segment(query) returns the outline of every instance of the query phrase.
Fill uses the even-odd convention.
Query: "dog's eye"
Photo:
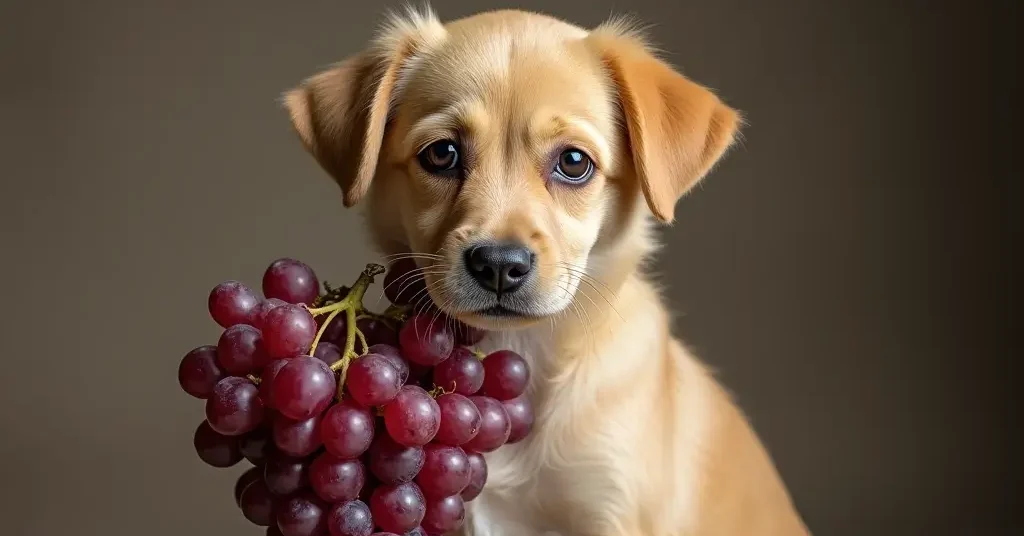
[[[560,153],[554,170],[559,179],[567,182],[577,184],[585,182],[593,175],[594,167],[592,160],[583,151],[573,148],[569,148]]]
[[[461,164],[457,143],[451,140],[441,140],[433,143],[424,148],[418,155],[419,162],[425,171],[435,174],[439,174],[456,170]]]

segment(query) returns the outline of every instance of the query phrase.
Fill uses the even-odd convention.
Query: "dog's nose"
[[[515,244],[481,244],[468,248],[465,253],[465,262],[468,270],[481,287],[499,295],[516,291],[526,279],[533,266],[534,255],[528,248]]]

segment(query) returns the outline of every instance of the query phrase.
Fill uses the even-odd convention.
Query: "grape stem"
[[[315,317],[323,315],[328,315],[318,331],[311,346],[310,355],[314,353],[319,342],[331,321],[341,313],[345,312],[346,322],[346,340],[341,359],[330,366],[332,370],[339,373],[339,383],[338,396],[341,396],[348,367],[351,361],[360,355],[354,350],[357,337],[362,345],[363,354],[368,350],[365,335],[356,327],[357,316],[366,312],[363,303],[363,298],[368,288],[373,282],[375,277],[385,272],[385,268],[378,264],[368,264],[357,280],[348,291],[346,296],[334,303],[320,307],[307,309]]]

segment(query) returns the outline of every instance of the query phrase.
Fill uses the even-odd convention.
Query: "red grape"
[[[440,423],[440,410],[435,400],[423,389],[417,386],[406,385],[402,387],[395,399],[384,407],[384,416],[387,432],[396,442],[408,446],[423,446],[432,440],[438,431]]]
[[[284,536],[283,534],[275,523],[267,527],[265,532],[265,536]]]
[[[265,407],[270,408],[274,407],[272,391],[273,380],[284,366],[288,364],[288,360],[282,359],[278,359],[270,362],[263,370],[260,377],[259,394],[262,401]]]
[[[244,516],[251,522],[259,526],[269,526],[273,520],[273,498],[268,488],[262,480],[257,479],[244,488],[241,493],[239,500],[239,504]]]
[[[288,302],[274,298],[262,300],[253,314],[253,321],[252,325],[262,331],[266,318],[267,313],[271,310],[282,305],[286,305]]]
[[[401,533],[411,530],[419,526],[424,517],[426,506],[424,497],[419,487],[412,483],[404,483],[395,485],[383,485],[374,490],[371,499],[370,507],[375,524],[380,528],[386,531]]]
[[[260,371],[267,363],[269,358],[263,348],[261,331],[247,324],[237,324],[227,329],[221,334],[217,347],[218,361],[224,370],[233,375],[240,376]]]
[[[336,504],[331,508],[328,518],[328,528],[331,536],[372,536],[374,525],[370,509],[364,502],[357,500],[352,500],[347,502]]]
[[[253,430],[259,426],[264,416],[264,409],[259,397],[257,388],[252,382],[245,378],[235,377],[227,377],[217,383],[212,394],[206,403],[206,413],[207,419],[212,429],[223,435],[237,436]]]
[[[424,517],[422,521],[422,526],[428,534],[443,534],[461,527],[465,518],[464,500],[458,494],[444,498],[428,500]]]
[[[475,437],[463,445],[464,450],[475,452],[491,452],[506,443],[511,432],[511,424],[507,412],[502,404],[493,398],[481,396],[474,396],[469,399],[476,405],[482,417],[480,430]]]
[[[204,421],[195,429],[193,441],[194,446],[201,460],[214,467],[221,468],[231,467],[239,462],[242,458],[237,438],[220,434],[213,430],[208,422]]]
[[[342,350],[335,344],[323,339],[317,343],[313,356],[330,365],[341,359],[342,355]]]
[[[264,346],[271,359],[289,358],[306,353],[311,346],[317,332],[316,323],[308,310],[296,305],[286,304],[274,308],[268,311],[265,316],[262,328]]]
[[[469,483],[471,475],[471,470],[466,453],[461,448],[433,443],[424,447],[425,457],[425,462],[415,481],[427,498],[443,498],[461,493]]]
[[[236,504],[240,505],[241,500],[241,496],[245,489],[251,484],[259,480],[262,480],[262,471],[258,468],[254,467],[241,474],[236,482],[234,489],[234,496]]]
[[[303,420],[323,412],[329,405],[336,391],[336,383],[334,374],[324,362],[309,356],[302,356],[290,360],[275,376],[271,388],[274,408],[287,417],[296,420]]]
[[[339,346],[343,346],[347,336],[347,323],[345,314],[342,312],[335,316],[325,330],[320,341],[329,341]],[[326,321],[327,315],[317,317],[318,326],[322,326],[322,322]]]
[[[253,431],[246,434],[240,438],[239,444],[241,453],[248,461],[254,465],[259,466],[263,464],[271,448],[270,441],[270,431],[263,427],[260,427]]]
[[[271,493],[279,496],[290,495],[308,486],[308,477],[306,469],[306,463],[302,460],[277,453],[268,456],[264,466],[264,482]]]
[[[433,383],[447,392],[453,392],[468,396],[476,394],[484,383],[484,364],[469,349],[460,346],[455,348],[451,353],[449,358],[437,365],[433,370]]]
[[[307,419],[301,420],[293,420],[283,416],[278,416],[273,421],[272,430],[274,443],[279,450],[286,454],[296,457],[304,457],[310,455],[322,446],[320,430],[320,416],[316,415]]]
[[[403,385],[404,385],[408,378],[410,373],[409,365],[401,355],[397,347],[386,344],[374,344],[368,348],[368,353],[377,354],[382,356],[387,359],[399,374],[399,377]]]
[[[524,393],[529,381],[529,368],[525,360],[518,354],[509,350],[500,350],[488,355],[482,362],[485,370],[483,384],[480,390],[480,394],[502,401],[516,398]]]
[[[422,447],[408,447],[398,444],[386,434],[380,434],[374,438],[373,443],[369,449],[369,463],[370,469],[374,476],[385,484],[395,484],[412,481],[424,465],[425,459],[425,454]]]
[[[327,505],[312,493],[302,492],[281,502],[280,507],[275,509],[275,515],[278,528],[284,536],[327,536]]]
[[[402,353],[409,361],[423,365],[434,366],[448,358],[454,347],[454,342],[452,334],[446,327],[445,322],[432,314],[415,315],[407,321],[401,329],[399,337]]]
[[[355,401],[367,407],[383,405],[388,403],[395,399],[402,387],[402,383],[398,372],[391,364],[389,359],[380,355],[371,353],[362,356],[352,362],[349,366],[345,383],[349,393]]]
[[[466,397],[457,393],[450,393],[438,397],[437,401],[441,414],[440,425],[434,440],[443,444],[455,446],[462,445],[474,438],[479,432],[482,420],[480,412],[476,405]]]
[[[217,351],[215,346],[205,345],[196,348],[187,353],[181,361],[178,371],[179,384],[184,391],[195,398],[206,399],[212,394],[215,386],[226,375],[217,362]]]
[[[263,276],[262,285],[264,295],[269,298],[276,298],[290,303],[311,305],[319,294],[319,281],[313,270],[306,264],[294,259],[284,258],[275,261],[269,266]]]
[[[222,327],[227,328],[237,324],[248,323],[252,322],[254,312],[258,310],[260,300],[253,291],[243,284],[237,281],[227,281],[217,285],[210,293],[208,299],[208,306],[211,317]]]
[[[414,300],[419,300],[427,295],[425,282],[421,272],[418,268],[414,259],[406,258],[394,262],[386,275],[382,284],[384,293],[390,302],[397,305],[408,305]]]
[[[312,488],[320,498],[329,503],[334,503],[356,499],[365,483],[365,471],[362,463],[357,460],[347,460],[336,457],[329,453],[323,453],[314,460],[309,469],[309,480]]]
[[[368,409],[359,406],[350,399],[346,398],[326,411],[322,419],[320,427],[321,439],[327,451],[340,458],[355,458],[362,455],[369,448],[374,437],[374,418]]]
[[[486,483],[488,471],[485,459],[481,453],[472,452],[467,454],[468,459],[471,472],[469,483],[461,493],[461,496],[465,502],[471,501],[479,495]]]
[[[511,444],[519,442],[527,436],[533,428],[534,420],[534,414],[532,405],[527,396],[521,396],[514,399],[502,402],[510,421],[510,434],[506,443]]]
[[[397,331],[385,321],[375,318],[366,317],[357,321],[357,327],[363,334],[369,345],[386,344],[395,347],[399,347],[399,336]]]

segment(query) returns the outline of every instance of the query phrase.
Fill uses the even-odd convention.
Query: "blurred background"
[[[437,0],[433,4],[445,20],[498,6],[540,10],[592,27],[613,13],[630,13],[653,24],[651,32],[673,63],[748,115],[744,142],[698,190],[681,202],[657,267],[678,317],[677,331],[722,375],[766,443],[810,528],[818,535],[1018,534],[1020,466],[1010,362],[1021,355],[1011,321],[1020,293],[1020,263],[1020,173],[1009,174],[1009,89],[995,74],[1009,42],[996,26],[1011,19],[1011,3],[891,2],[588,0],[547,1]],[[362,49],[388,4],[343,1],[271,2],[41,1],[0,3],[0,279],[4,287],[0,323],[0,527],[9,535],[257,535],[235,508],[230,489],[243,466],[218,471],[201,464],[191,445],[193,429],[203,417],[202,404],[179,391],[175,376],[180,357],[193,346],[214,342],[219,330],[206,314],[206,293],[219,281],[237,277],[257,288],[265,265],[281,255],[304,259],[331,283],[352,280],[369,257],[356,212],[343,210],[338,189],[301,149],[277,100],[279,94],[319,68]]]

